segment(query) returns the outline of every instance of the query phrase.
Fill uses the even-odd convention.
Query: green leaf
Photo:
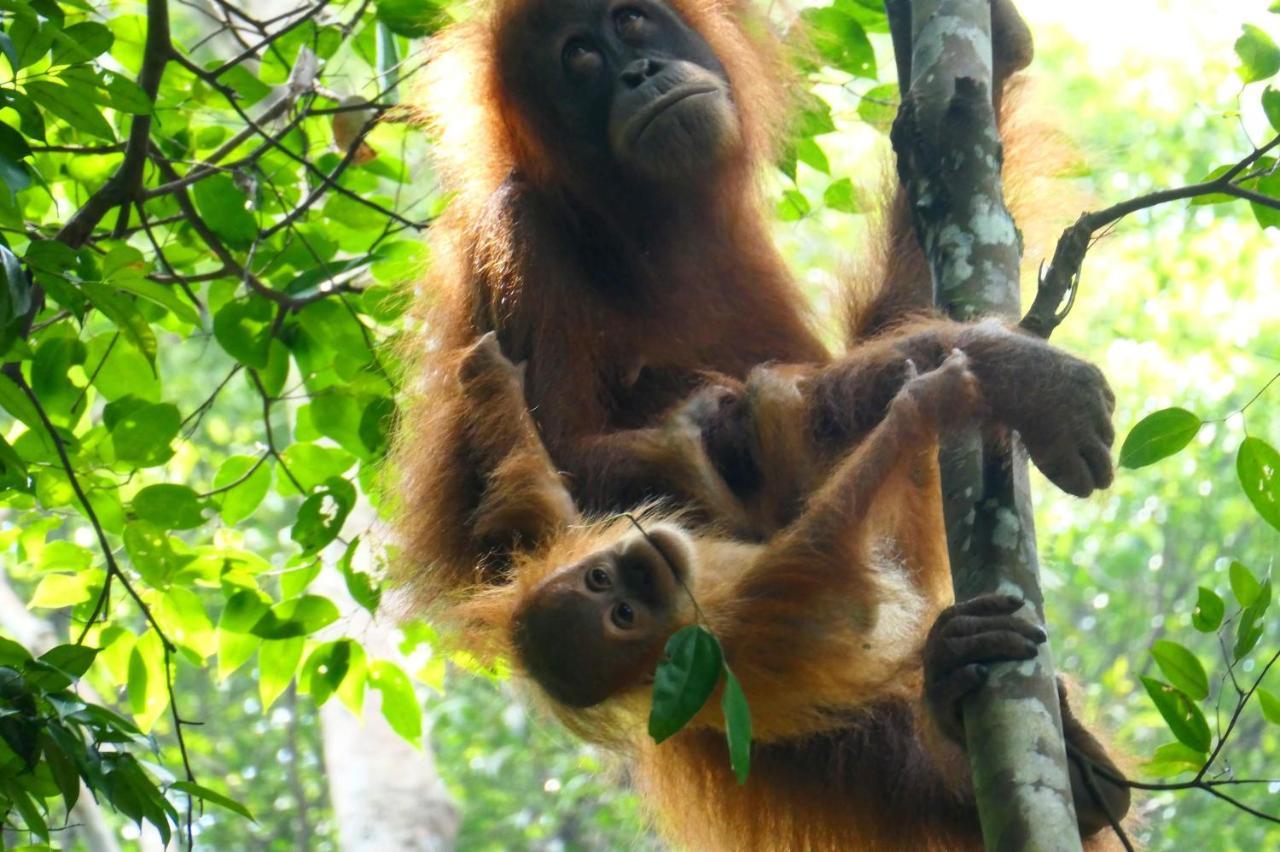
[[[876,86],[864,94],[859,102],[857,111],[859,116],[864,122],[881,129],[888,129],[897,114],[900,97],[898,85],[895,83]]]
[[[154,370],[157,345],[155,335],[148,323],[132,300],[105,286],[91,281],[83,281],[80,286],[93,305],[115,324],[121,333],[139,353],[143,355]]]
[[[1119,465],[1125,468],[1136,469],[1153,463],[1174,454],[1188,445],[1198,432],[1202,424],[1201,419],[1185,409],[1175,407],[1154,412],[1141,420],[1131,431],[1124,441],[1120,451]]]
[[[55,647],[40,656],[40,660],[55,667],[75,680],[79,679],[89,668],[98,654],[98,649],[87,647],[82,645],[64,644]]]
[[[800,138],[795,141],[796,155],[798,160],[805,163],[822,174],[830,174],[830,165],[825,153],[813,138]]]
[[[1259,514],[1275,529],[1280,530],[1280,453],[1263,439],[1248,436],[1240,445],[1237,456],[1237,474],[1243,490]]]
[[[14,668],[32,659],[30,652],[20,644],[10,639],[0,636],[0,666]]]
[[[1144,765],[1144,769],[1150,774],[1156,777],[1171,777],[1190,771],[1198,771],[1204,761],[1204,754],[1179,743],[1166,743],[1156,749],[1150,762]]]
[[[163,644],[154,630],[148,630],[135,644],[130,657],[127,688],[130,709],[139,728],[144,733],[148,732],[168,706],[168,694],[165,658]]]
[[[321,706],[338,690],[349,671],[352,659],[352,642],[348,638],[325,643],[317,647],[311,654],[304,665],[299,679],[301,687],[310,694],[317,707]]]
[[[848,213],[857,213],[859,208],[856,200],[852,183],[849,178],[841,178],[830,183],[824,194],[824,203],[828,208]]]
[[[231,811],[251,821],[255,821],[250,811],[243,805],[225,795],[216,792],[191,781],[178,781],[171,784],[171,789],[180,791]]]
[[[1280,725],[1280,698],[1264,688],[1260,687],[1256,690],[1258,696],[1260,705],[1264,716],[1270,724]]]
[[[1237,626],[1236,637],[1233,653],[1236,660],[1241,659],[1256,647],[1264,632],[1262,621],[1271,600],[1271,582],[1268,577],[1259,587],[1254,599],[1242,612]]]
[[[93,99],[83,86],[70,87],[46,80],[28,80],[23,83],[27,94],[44,109],[76,129],[110,143],[117,141],[111,126],[93,103]]]
[[[1141,680],[1153,702],[1177,740],[1201,755],[1207,753],[1211,745],[1212,737],[1208,724],[1199,708],[1185,695],[1174,687],[1151,678],[1142,676]]]
[[[236,455],[225,460],[214,477],[213,486],[214,490],[229,489],[216,496],[224,524],[233,526],[250,517],[264,498],[271,485],[271,467],[260,457]]]
[[[1164,674],[1172,684],[1193,700],[1198,701],[1204,700],[1208,695],[1208,678],[1202,665],[1193,653],[1179,643],[1162,639],[1153,643],[1150,652]]]
[[[1209,633],[1216,631],[1221,625],[1225,612],[1225,605],[1222,599],[1213,591],[1204,587],[1199,587],[1197,604],[1191,615],[1193,626],[1199,631]]]
[[[1240,605],[1247,608],[1256,601],[1262,586],[1248,568],[1238,561],[1232,561],[1229,570],[1229,576],[1230,584],[1233,594]]]
[[[375,4],[377,20],[383,24],[393,33],[408,38],[419,38],[427,36],[440,27],[444,21],[438,7],[433,4],[420,2],[420,0],[376,0]]]
[[[266,300],[257,296],[229,302],[221,307],[214,316],[213,327],[215,338],[225,351],[239,362],[256,369],[265,369],[269,362],[269,345],[271,341],[274,310]]]
[[[661,743],[684,727],[701,709],[713,692],[719,680],[723,661],[723,655],[718,641],[707,629],[691,624],[673,634],[665,646],[664,657],[657,667],[652,693],[652,706],[648,724],[649,733],[656,743]]]
[[[73,574],[49,574],[42,577],[28,603],[29,608],[60,608],[75,605],[91,599],[93,578],[88,572]]]
[[[1268,86],[1264,91],[1261,97],[1261,103],[1264,113],[1272,127],[1273,131],[1280,133],[1280,91]]]
[[[335,604],[327,598],[316,595],[304,595],[278,604],[264,613],[251,629],[251,633],[262,638],[275,640],[306,636],[321,629],[337,620],[340,614]]]
[[[828,65],[857,77],[876,78],[876,67],[874,51],[862,25],[845,11],[833,5],[828,7],[802,10],[800,17],[807,25],[811,43],[822,60]]]
[[[132,293],[167,309],[184,321],[195,326],[201,326],[200,316],[197,311],[186,299],[179,295],[180,291],[144,278],[133,277],[110,278],[110,283],[118,289]]]
[[[105,25],[94,21],[86,21],[70,25],[54,35],[55,45],[53,50],[51,64],[55,66],[86,62],[109,50],[114,40],[112,33]]]
[[[726,664],[724,667],[725,685],[721,700],[721,707],[724,716],[731,766],[740,785],[746,782],[750,768],[752,733],[750,712],[746,697],[737,678]]]
[[[308,442],[293,443],[281,453],[285,466],[299,482],[306,492],[310,492],[323,483],[340,476],[357,461],[351,454],[339,448],[320,445]],[[277,477],[277,490],[284,496],[292,496],[298,493],[289,477],[282,474]]]
[[[198,495],[188,487],[171,483],[163,483],[145,487],[134,496],[131,505],[134,512],[138,517],[151,522],[164,529],[193,529],[205,523]]]
[[[1248,24],[1243,24],[1243,33],[1235,43],[1235,50],[1242,63],[1236,72],[1246,84],[1271,77],[1280,69],[1280,49],[1266,32],[1255,26]]]
[[[380,395],[374,397],[363,410],[358,429],[358,435],[368,454],[375,459],[385,455],[389,446],[389,436],[396,412],[395,405],[389,397]]]
[[[297,670],[305,642],[301,636],[280,640],[263,641],[259,653],[259,694],[264,713],[288,686]]]
[[[244,249],[250,246],[258,234],[258,225],[248,206],[249,199],[229,175],[219,173],[203,179],[193,186],[193,195],[198,212],[213,231],[231,247]]]
[[[348,546],[339,562],[339,567],[343,575],[347,590],[355,602],[372,614],[376,616],[381,597],[381,587],[370,575],[354,568],[352,563],[353,557],[358,548],[360,539],[357,535]]]
[[[110,427],[112,439],[117,459],[127,463],[135,463],[140,467],[162,464],[174,455],[169,443],[177,436],[181,423],[181,416],[176,406],[168,403],[144,404],[129,411]]]
[[[812,210],[808,200],[800,191],[792,189],[783,190],[782,197],[778,203],[776,213],[780,220],[785,222],[798,221],[808,214]]]
[[[108,101],[113,108],[136,115],[143,115],[151,113],[153,104],[142,89],[133,81],[119,74],[106,73],[102,76],[107,80],[105,90]]]
[[[330,477],[323,488],[307,497],[299,508],[296,522],[291,531],[291,538],[302,547],[304,554],[316,553],[338,536],[347,517],[355,504],[356,494],[354,486],[348,481],[340,477]]]
[[[56,726],[51,726],[50,730],[41,734],[42,752],[49,767],[50,773],[68,809],[72,808],[78,800],[80,789],[80,776],[73,762],[57,739],[51,734],[51,730],[57,730]]]
[[[390,661],[380,660],[368,665],[368,684],[381,693],[381,708],[384,717],[392,729],[413,746],[419,746],[422,727],[421,709],[409,678],[399,666]]]

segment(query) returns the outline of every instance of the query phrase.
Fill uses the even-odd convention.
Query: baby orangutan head
[[[630,534],[617,544],[555,571],[530,592],[513,619],[515,652],[534,680],[556,701],[575,708],[591,707],[651,677],[669,636],[694,618],[692,599],[684,588],[691,566],[691,552],[682,532],[670,527],[656,527],[646,535]]]

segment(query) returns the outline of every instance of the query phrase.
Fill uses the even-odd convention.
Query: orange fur
[[[496,0],[434,38],[425,114],[436,136],[440,176],[455,199],[433,229],[432,273],[417,297],[419,326],[404,344],[410,377],[396,447],[400,573],[416,608],[447,620],[461,644],[481,654],[507,653],[511,614],[541,577],[629,534],[629,522],[576,525],[579,506],[594,514],[663,499],[645,520],[695,529],[700,558],[727,568],[774,544],[824,489],[825,473],[880,422],[903,381],[906,358],[925,371],[971,337],[988,348],[987,365],[1020,363],[1025,346],[1012,340],[994,345],[949,322],[920,319],[833,360],[810,328],[805,305],[773,243],[756,177],[775,149],[787,101],[780,50],[765,26],[728,0],[673,0],[672,6],[707,40],[725,67],[739,112],[744,147],[704,185],[682,187],[657,220],[636,222],[625,198],[566,198],[572,164],[555,162],[501,82],[502,45],[524,0]],[[667,832],[691,848],[968,848],[978,842],[959,749],[935,740],[918,709],[920,628],[951,598],[932,444],[924,440],[861,516],[863,533],[844,581],[832,595],[813,582],[806,538],[762,577],[748,605],[736,603],[742,588],[724,577],[703,591],[719,604],[714,625],[743,666],[761,741],[751,782],[741,791],[731,780],[713,709],[696,726],[658,749],[636,734],[648,701],[642,689],[596,711],[556,713],[580,735],[636,752],[641,786]],[[887,619],[898,640],[869,654],[858,640],[879,611],[882,591],[868,566],[883,564],[910,577],[916,615]],[[522,383],[507,376],[477,395],[465,380],[476,337],[494,331],[504,353],[528,365]],[[891,237],[894,264],[909,270],[917,251],[898,218]],[[1021,388],[1000,377],[983,387],[992,399],[1013,398]],[[584,247],[605,256],[604,273],[582,262]],[[706,405],[708,390],[726,394],[725,406]],[[836,611],[861,599],[861,618]],[[729,424],[723,446],[708,424]],[[1045,423],[1063,420],[1061,409],[1045,409]]]

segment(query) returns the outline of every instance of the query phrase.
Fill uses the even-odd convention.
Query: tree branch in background
[[[1085,255],[1093,243],[1094,235],[1132,213],[1170,202],[1218,194],[1244,199],[1269,208],[1280,210],[1280,200],[1243,187],[1240,183],[1253,177],[1246,171],[1264,156],[1280,145],[1279,134],[1216,178],[1178,188],[1159,191],[1137,197],[1100,211],[1084,214],[1061,235],[1049,267],[1041,276],[1037,292],[1031,307],[1020,323],[1021,328],[1046,339],[1066,316],[1071,307]]]

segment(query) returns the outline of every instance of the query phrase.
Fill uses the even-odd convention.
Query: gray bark
[[[1000,178],[1001,150],[992,99],[991,0],[888,0],[896,48],[910,47],[910,62],[899,56],[898,69],[910,72],[893,138],[900,174],[909,193],[917,231],[932,271],[935,302],[955,319],[998,316],[1012,322],[1018,318],[1021,238],[1004,204]],[[986,847],[990,850],[1065,850],[1080,849],[1050,647],[1045,643],[1035,661],[992,665],[989,681],[963,708],[965,734]],[[978,430],[945,436],[941,452],[944,510],[953,578],[958,600],[987,592],[1015,593],[1027,600],[1021,614],[1041,625],[1044,621],[1025,453],[1014,436],[1012,453],[984,445]]]

